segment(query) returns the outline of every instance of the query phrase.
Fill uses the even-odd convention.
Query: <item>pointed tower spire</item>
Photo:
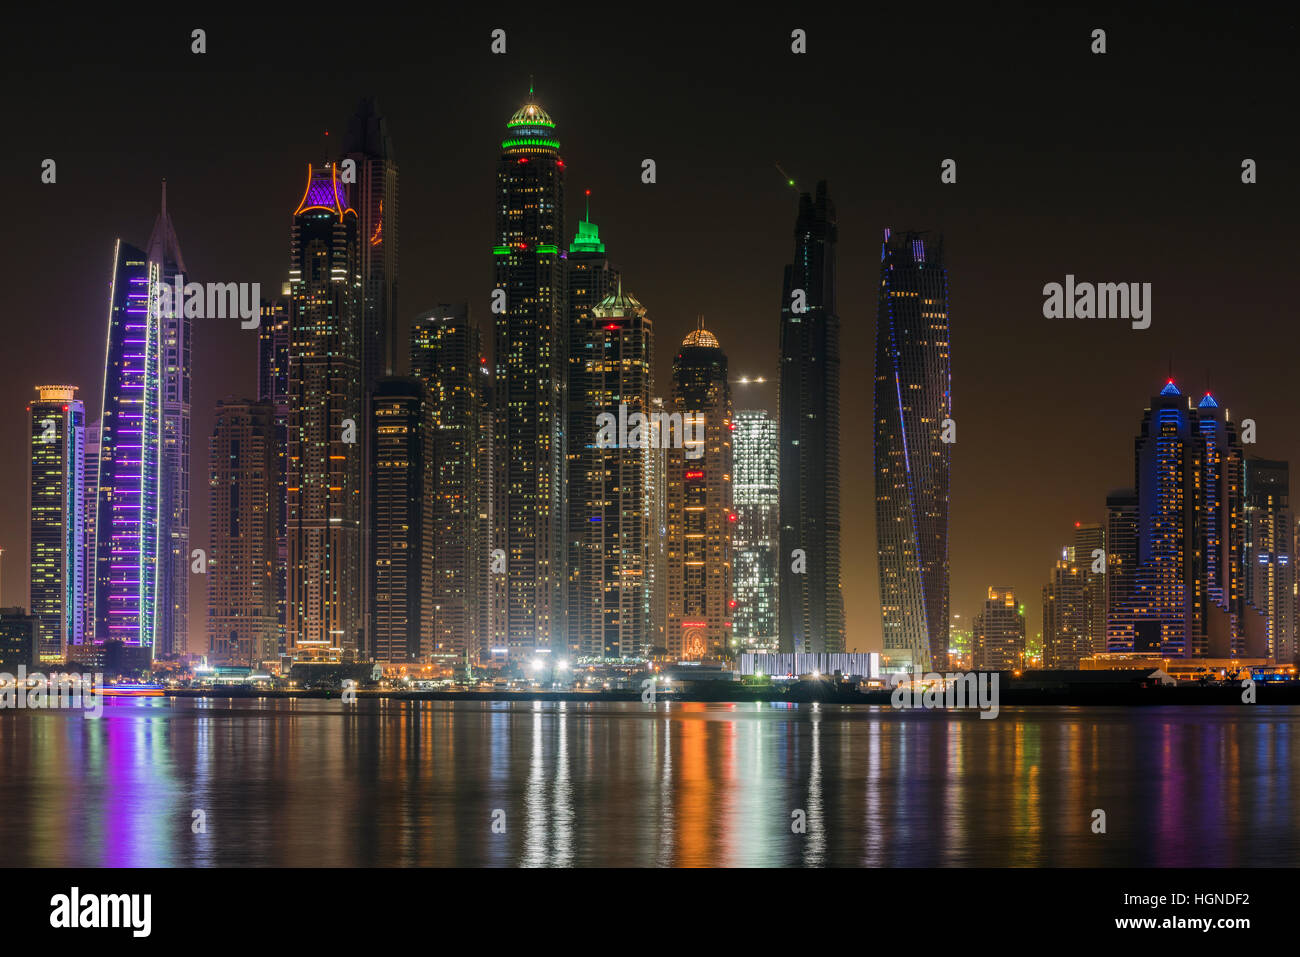
[[[166,180],[162,179],[160,209],[147,245],[147,253],[150,260],[158,263],[166,273],[176,272],[185,273],[186,269],[174,226],[167,209],[167,191]]]

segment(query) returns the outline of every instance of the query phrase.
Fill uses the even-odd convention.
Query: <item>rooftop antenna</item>
[[[585,221],[590,223],[590,199],[591,191],[588,187],[585,192],[586,196],[586,210]]]

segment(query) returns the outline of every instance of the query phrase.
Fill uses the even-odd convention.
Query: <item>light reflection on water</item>
[[[1293,741],[1300,728],[1300,709],[1267,706],[1170,708],[1003,708],[999,717],[841,705],[565,702],[363,702],[346,712],[337,700],[116,699],[107,703],[102,720],[84,720],[78,712],[0,712],[0,864],[46,866],[442,866],[1230,866],[1293,865],[1300,857]],[[1107,834],[1091,832],[1094,808],[1106,811]],[[207,833],[192,832],[193,811],[204,811]]]

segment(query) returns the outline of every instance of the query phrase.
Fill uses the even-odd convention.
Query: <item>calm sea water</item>
[[[1300,709],[1264,706],[1172,708],[1006,709],[993,721],[973,713],[909,712],[859,705],[422,702],[363,701],[345,714],[339,701],[139,699],[110,702],[100,720],[84,720],[78,712],[0,712],[0,862],[6,865],[215,866],[754,866],[781,865],[897,866],[1277,866],[1300,862]],[[1092,833],[1092,814],[1105,810],[1107,834]],[[203,811],[206,833],[193,833],[194,811]]]

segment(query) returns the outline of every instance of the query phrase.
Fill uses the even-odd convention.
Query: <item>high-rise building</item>
[[[370,567],[372,612],[370,656],[379,663],[394,664],[427,661],[432,650],[436,616],[433,592],[434,565],[433,484],[430,451],[433,427],[429,397],[422,381],[412,378],[382,377],[377,380],[370,401],[371,460]]]
[[[84,503],[84,545],[86,568],[84,577],[83,608],[84,635],[82,643],[93,643],[95,624],[96,568],[95,557],[97,540],[95,522],[97,509],[101,422],[97,420],[86,427],[85,434],[82,472],[85,480]]]
[[[1267,653],[1267,620],[1246,602],[1244,481],[1241,446],[1231,417],[1208,392],[1195,407],[1170,378],[1148,407],[1135,446],[1136,506],[1136,553],[1130,599],[1125,606],[1112,603],[1107,613],[1110,651],[1156,651],[1171,657],[1247,655],[1260,658]]]
[[[468,303],[442,304],[414,319],[411,335],[411,374],[424,384],[431,414],[430,479],[432,602],[434,606],[431,655],[475,666],[482,658],[490,637],[489,555],[490,447],[489,377],[478,328],[471,323]]]
[[[824,182],[818,182],[815,196],[801,194],[796,222],[794,260],[785,268],[781,314],[779,386],[780,471],[779,475],[780,517],[779,606],[781,651],[789,653],[840,653],[846,649],[840,557],[839,419],[840,323],[836,307],[836,216]]]
[[[982,609],[975,618],[972,641],[973,647],[974,669],[981,671],[1003,671],[1023,668],[1026,652],[1026,632],[1024,615],[1011,588],[991,586]]]
[[[1106,500],[1107,518],[1106,633],[1108,651],[1152,652],[1159,649],[1158,626],[1152,634],[1151,624],[1159,624],[1145,617],[1143,602],[1144,590],[1138,586],[1138,500],[1136,492],[1130,488],[1111,491]]]
[[[1289,503],[1289,467],[1288,462],[1251,458],[1245,462],[1245,577],[1246,601],[1265,615],[1268,623],[1269,656],[1282,663],[1296,662],[1297,654],[1293,521]]]
[[[379,376],[397,376],[401,343],[397,328],[399,207],[398,170],[387,120],[379,110],[377,98],[367,97],[362,100],[350,121],[344,144],[344,160],[355,163],[355,186],[350,192],[359,227],[359,265],[362,287],[361,309],[362,347],[362,369],[367,394]]]
[[[943,440],[953,414],[950,361],[948,287],[942,240],[930,244],[923,234],[884,232],[877,317],[874,400],[874,453],[877,531],[884,653],[893,669],[923,671],[943,667],[948,646],[949,606],[949,568],[948,541],[951,444]]]
[[[563,652],[567,646],[564,603],[566,588],[565,424],[568,329],[564,261],[561,257],[564,223],[564,168],[553,121],[531,94],[507,122],[498,163],[495,209],[494,303],[502,303],[495,320],[494,423],[494,546],[504,558],[504,571],[493,579],[500,592],[500,629],[511,660],[531,658],[536,650]]]
[[[597,374],[601,333],[594,324],[596,307],[618,287],[619,275],[607,258],[597,225],[590,221],[589,198],[587,210],[567,253],[566,268],[568,319],[567,424],[566,442],[565,501],[569,503],[566,543],[566,603],[568,623],[568,650],[573,655],[604,653],[584,649],[599,642],[593,630],[597,584],[591,582],[593,541],[589,505],[600,462],[593,460],[596,416],[607,409],[600,405],[604,374]]]
[[[37,620],[40,659],[47,662],[64,661],[68,646],[82,644],[87,634],[85,593],[89,568],[86,534],[85,415],[83,403],[75,397],[76,387],[69,385],[36,386],[37,398],[29,404],[29,520],[30,612]]]
[[[161,414],[161,462],[159,482],[159,531],[157,625],[156,655],[167,656],[187,651],[189,583],[191,573],[190,534],[190,501],[192,320],[176,297],[169,298],[159,317],[162,409]],[[160,267],[160,282],[170,288],[186,270],[176,232],[167,208],[166,180],[162,184],[161,205],[146,250],[149,261]]]
[[[716,337],[701,324],[688,334],[674,360],[670,415],[680,415],[682,430],[670,437],[667,459],[667,598],[666,639],[669,654],[683,660],[719,658],[730,653],[733,603],[732,528],[735,522],[733,475],[733,418],[726,357]]]
[[[287,448],[289,413],[289,360],[291,341],[290,302],[290,286],[285,282],[279,298],[262,301],[259,329],[258,376],[258,401],[270,404],[274,411],[273,438],[276,461],[276,491],[274,503],[277,544],[277,560],[275,568],[275,594],[278,654],[283,655],[287,652],[287,578],[288,556],[287,493]]]
[[[361,359],[361,286],[357,213],[350,206],[336,166],[309,167],[305,192],[293,215],[290,279],[289,421],[287,447],[287,507],[288,545],[287,626],[289,653],[299,658],[334,660],[355,658],[364,646],[362,614],[362,476],[366,455]]]
[[[1198,427],[1205,440],[1205,470],[1202,505],[1205,514],[1207,595],[1210,603],[1207,629],[1209,654],[1216,656],[1245,653],[1253,631],[1262,652],[1267,646],[1267,624],[1258,611],[1246,605],[1244,455],[1235,424],[1225,408],[1220,407],[1212,395],[1207,392],[1197,405]]]
[[[278,500],[282,487],[275,428],[276,412],[273,404],[242,399],[218,400],[209,446],[209,547],[207,559],[207,623],[208,651],[216,662],[253,667],[279,656],[279,628],[276,592],[278,557]]]
[[[161,265],[150,261],[145,251],[118,240],[115,246],[110,297],[97,483],[95,562],[96,588],[94,642],[113,640],[151,655],[156,647],[160,531],[160,479],[162,428],[162,373],[160,320],[157,307]]]
[[[665,422],[669,417],[663,397],[652,397],[651,402],[651,438],[646,460],[646,490],[650,513],[646,569],[648,578],[647,597],[648,648],[651,655],[661,655],[667,653],[667,585],[668,445]]]
[[[29,614],[23,607],[2,607],[0,611],[0,670],[12,676],[21,667],[31,672],[40,668],[43,658],[40,649],[40,618],[35,614]]]
[[[581,348],[579,368],[571,379],[571,408],[569,500],[570,538],[576,547],[571,558],[568,619],[577,655],[600,658],[642,658],[650,647],[648,573],[651,506],[647,484],[651,463],[653,372],[653,328],[644,306],[619,286],[592,309],[590,317],[575,319],[582,326],[575,339]]]
[[[1086,639],[1092,653],[1104,653],[1107,649],[1106,624],[1107,591],[1106,578],[1106,540],[1105,529],[1102,524],[1075,522],[1073,557],[1086,581],[1085,609],[1086,629]]]
[[[344,143],[344,166],[355,179],[349,193],[358,218],[358,266],[361,279],[360,312],[360,361],[363,402],[368,402],[379,377],[399,375],[398,354],[403,345],[397,331],[399,207],[398,172],[388,124],[374,97],[363,98],[349,123]],[[370,614],[375,604],[369,590],[374,577],[363,574],[361,599],[363,643],[374,646]],[[370,472],[363,470],[361,514],[367,517],[372,513]],[[372,551],[369,521],[361,522],[361,552],[369,556]],[[371,413],[367,405],[364,414],[368,422]]]
[[[733,636],[741,652],[778,652],[778,609],[779,519],[778,469],[779,443],[777,422],[764,410],[741,410],[735,414],[734,453],[735,466],[734,503],[737,519],[733,530],[734,596],[735,603]]]
[[[1075,547],[1067,547],[1062,550],[1062,557],[1056,561],[1048,584],[1043,587],[1043,667],[1050,669],[1079,669],[1081,659],[1092,654],[1090,582],[1086,566],[1076,560],[1078,553]]]

